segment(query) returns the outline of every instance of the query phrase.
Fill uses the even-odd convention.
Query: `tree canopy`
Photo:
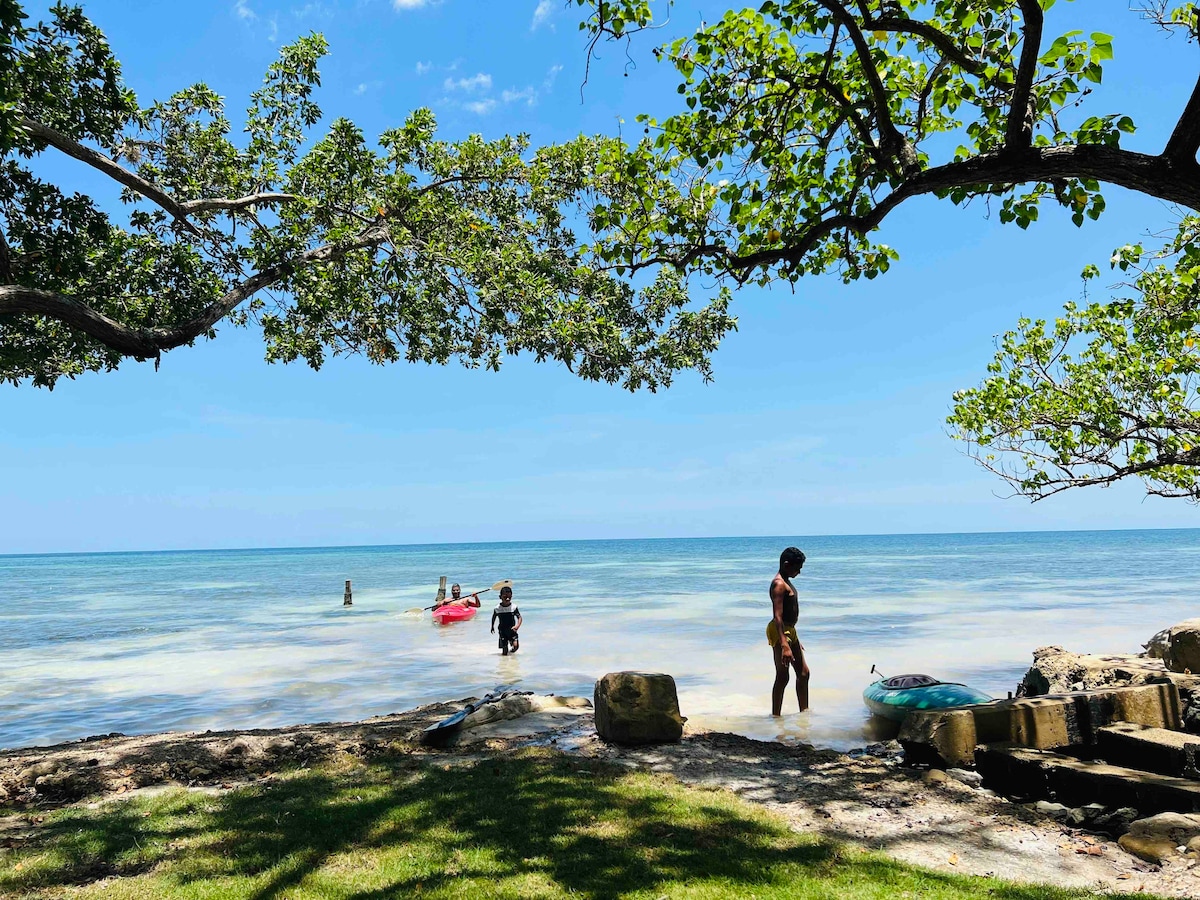
[[[1137,126],[1122,110],[1094,109],[1091,94],[1113,52],[1113,36],[1097,31],[1047,34],[1045,14],[1055,0],[766,0],[754,8],[737,9],[656,51],[678,70],[684,111],[662,119],[643,115],[644,138],[631,151],[625,175],[640,184],[648,202],[596,211],[604,258],[629,270],[673,266],[737,283],[763,283],[834,271],[847,281],[886,273],[898,252],[882,240],[887,215],[910,199],[927,194],[960,206],[981,199],[999,208],[999,219],[1027,229],[1045,203],[1064,207],[1077,226],[1104,213],[1106,184],[1121,187],[1200,211],[1200,80],[1158,152],[1138,152],[1121,145]],[[1152,492],[1197,498],[1199,401],[1191,378],[1196,338],[1196,221],[1188,218],[1168,250],[1180,263],[1151,265],[1128,286],[1134,297],[1068,311],[1049,333],[1044,323],[1024,321],[1004,340],[984,386],[958,394],[950,424],[978,459],[1033,499],[1070,485],[1105,483],[1132,473],[1148,477]],[[592,45],[655,27],[650,0],[575,0],[587,9]],[[1200,36],[1196,4],[1152,0],[1141,11],[1151,25]],[[1064,350],[1089,334],[1095,339],[1074,358]],[[1140,262],[1141,250],[1119,254],[1122,269]]]
[[[321,362],[331,353],[358,352],[380,362],[402,359],[498,366],[506,352],[559,360],[583,377],[654,389],[687,367],[709,374],[709,355],[735,323],[728,313],[729,288],[834,271],[847,281],[880,276],[898,257],[882,239],[887,215],[909,199],[929,195],[960,206],[980,199],[999,208],[1000,220],[1029,228],[1045,203],[1062,207],[1078,226],[1104,213],[1104,188],[1112,184],[1200,212],[1200,79],[1161,146],[1145,152],[1122,146],[1137,124],[1124,111],[1092,108],[1114,37],[1096,30],[1046,34],[1047,0],[765,0],[757,8],[735,9],[654,51],[679,73],[680,110],[666,117],[639,116],[644,134],[635,142],[596,136],[531,151],[527,139],[439,141],[431,112],[418,110],[371,146],[354,123],[336,118],[319,138],[311,134],[323,118],[314,98],[324,41],[313,34],[285,48],[250,101],[241,140],[236,140],[221,99],[201,84],[143,108],[129,91],[102,34],[75,7],[54,6],[49,22],[28,28],[16,0],[0,0],[0,151],[0,378],[50,385],[59,377],[147,358],[213,333],[218,323],[260,325],[270,359]],[[1151,489],[1194,497],[1196,393],[1185,375],[1195,338],[1195,221],[1187,217],[1162,258],[1127,248],[1117,262],[1135,271],[1125,299],[1068,310],[1054,328],[1027,321],[1006,338],[983,386],[958,394],[950,425],[976,456],[1030,497],[1135,473],[1151,478]],[[65,154],[112,179],[126,205],[120,222],[97,200],[39,178],[35,163],[47,153]],[[592,44],[655,27],[650,0],[577,0]],[[1142,12],[1150,24],[1200,37],[1195,3],[1148,0]],[[689,302],[685,279],[698,275],[718,289],[706,306]],[[1019,465],[997,462],[991,451],[1019,453]],[[1067,352],[1090,334],[1087,350]]]
[[[318,63],[328,48],[315,33],[285,47],[250,100],[239,138],[217,93],[200,83],[144,107],[127,87],[105,37],[78,7],[56,4],[46,21],[31,26],[16,0],[0,2],[0,379],[50,386],[63,376],[116,367],[125,357],[145,360],[214,333],[219,323],[261,326],[268,360],[303,360],[318,368],[329,354],[360,353],[377,362],[406,360],[499,367],[504,355],[529,351],[539,360],[556,359],[584,378],[654,389],[689,367],[709,375],[708,356],[733,323],[723,292],[702,308],[690,303],[680,272],[664,270],[635,284],[599,266],[572,229],[591,205],[619,200],[608,172],[624,158],[620,141],[599,136],[532,151],[527,137],[439,141],[432,112],[420,108],[371,146],[355,123],[336,117],[319,136]],[[109,198],[89,196],[39,174],[38,163],[47,154],[63,154],[107,177],[114,189]]]
[[[1071,303],[1050,328],[1044,320],[1020,320],[1017,330],[1004,335],[982,386],[956,393],[950,424],[979,462],[1005,479],[1019,493],[1037,500],[1076,486],[1106,485],[1129,476],[1142,477],[1150,494],[1200,500],[1200,219],[1188,215],[1173,238],[1160,250],[1149,254],[1141,244],[1127,245],[1113,252],[1112,266],[1135,276],[1126,286],[1132,296],[1079,307]],[[1099,277],[1099,270],[1091,265],[1084,273],[1087,279]]]

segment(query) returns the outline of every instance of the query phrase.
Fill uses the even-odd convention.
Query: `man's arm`
[[[776,578],[772,583],[770,590],[774,622],[776,626],[780,642],[782,660],[789,663],[794,659],[790,643],[785,632],[786,627],[783,621],[784,598],[787,594],[785,584],[781,578]]]

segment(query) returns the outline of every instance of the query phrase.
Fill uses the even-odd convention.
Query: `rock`
[[[1195,734],[1200,734],[1200,702],[1198,702],[1196,694],[1193,692],[1191,699],[1185,706],[1182,717],[1183,727],[1189,732]]]
[[[1162,659],[1168,669],[1173,672],[1182,673],[1200,673],[1200,619],[1189,619],[1168,628]]]
[[[1186,844],[1186,848],[1189,853],[1200,853],[1200,836],[1197,836],[1190,839]]]
[[[1146,656],[1150,658],[1161,659],[1165,657],[1167,651],[1170,628],[1166,628],[1158,632],[1149,639],[1143,646],[1146,652]]]
[[[1176,854],[1176,845],[1166,839],[1137,835],[1128,833],[1121,836],[1118,841],[1119,845],[1128,853],[1148,862],[1159,864]]]
[[[969,709],[951,710],[916,710],[909,713],[903,721],[898,738],[908,761],[917,764],[927,763],[935,766],[958,767],[974,765],[974,752],[977,741],[975,717]]]
[[[21,771],[18,776],[18,779],[22,784],[31,785],[35,784],[39,778],[55,773],[59,767],[58,763],[51,761],[44,761],[30,766]]]
[[[265,741],[259,738],[243,735],[231,741],[225,750],[225,756],[235,758],[259,754],[264,749]]]
[[[1102,804],[1095,803],[1072,809],[1068,813],[1066,822],[1073,827],[1085,827],[1094,825],[1100,817],[1106,814],[1107,810]]]
[[[977,787],[981,785],[983,780],[982,776],[978,772],[957,768],[951,768],[946,770],[946,775],[950,778],[972,787]]]
[[[38,777],[35,783],[37,792],[44,797],[57,800],[73,800],[89,792],[92,786],[87,780],[68,771],[56,771],[56,772]]]
[[[524,695],[516,695],[507,697],[492,703],[488,703],[473,711],[464,718],[461,725],[461,730],[467,730],[497,721],[514,719],[528,714],[536,708],[529,697]]]
[[[680,741],[685,720],[680,714],[676,687],[672,676],[657,673],[619,672],[607,674],[596,682],[594,695],[595,723],[597,734],[606,741],[622,744],[639,744]]]
[[[1138,810],[1131,807],[1123,807],[1097,817],[1094,823],[1096,828],[1113,834],[1121,834],[1127,832],[1130,825],[1139,815]]]
[[[872,743],[862,749],[862,755],[879,759],[893,761],[904,757],[904,750],[897,740],[891,740],[889,741]]]
[[[1059,822],[1065,822],[1071,810],[1066,806],[1062,804],[1043,800],[1034,804],[1034,808],[1039,814],[1044,815]]]
[[[194,767],[188,770],[188,777],[197,780],[209,777],[212,774],[210,770],[200,767]]]
[[[933,785],[944,784],[950,779],[945,771],[938,769],[930,769],[922,774],[922,781],[926,784]]]
[[[1141,837],[1160,839],[1170,842],[1173,847],[1186,844],[1195,837],[1200,836],[1200,814],[1186,814],[1171,812],[1165,812],[1156,815],[1134,821],[1130,825],[1129,834]]]
[[[1156,659],[1124,654],[1096,655],[1076,654],[1058,646],[1046,646],[1033,651],[1034,663],[1023,678],[1017,690],[1018,696],[1029,697],[1083,690],[1142,684],[1151,679],[1163,677],[1167,671],[1165,664]]]

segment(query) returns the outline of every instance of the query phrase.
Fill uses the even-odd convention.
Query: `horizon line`
[[[1042,534],[1083,534],[1110,533],[1200,531],[1200,526],[1192,527],[1056,529],[977,531],[861,532],[855,533],[798,535],[762,534],[649,537],[531,539],[500,541],[434,541],[403,543],[359,544],[317,544],[311,545],[115,550],[20,552],[0,553],[0,558],[85,556],[190,553],[219,553],[248,552],[389,549],[424,547],[458,547],[639,541],[705,541],[747,539],[761,539],[800,540],[818,538],[951,536]]]

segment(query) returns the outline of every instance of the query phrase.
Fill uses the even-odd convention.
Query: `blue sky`
[[[1200,526],[1200,510],[1177,501],[1146,499],[1137,484],[1069,493],[1037,504],[996,497],[1005,487],[966,458],[943,431],[952,391],[978,382],[1001,334],[1021,315],[1048,317],[1079,295],[1082,265],[1106,260],[1111,248],[1168,225],[1173,211],[1156,201],[1109,189],[1109,213],[1080,231],[1050,209],[1029,233],[1001,224],[980,205],[963,210],[928,199],[903,207],[886,221],[881,238],[900,249],[902,260],[877,282],[845,286],[835,278],[813,278],[791,288],[741,290],[734,301],[740,327],[715,356],[715,384],[687,374],[657,396],[581,382],[560,367],[518,359],[497,373],[403,364],[377,368],[356,357],[331,360],[322,371],[265,364],[255,333],[224,328],[217,339],[165,355],[159,372],[144,364],[60,384],[53,392],[0,387],[0,469],[3,473],[0,553],[578,538],[758,534],[783,535]],[[604,48],[581,95],[585,56],[576,10],[557,0],[441,0],[223,0],[197,4],[95,0],[84,7],[106,33],[143,103],[201,79],[225,96],[235,120],[283,40],[317,29],[332,42],[319,99],[327,115],[346,115],[375,135],[421,105],[436,111],[444,138],[526,131],[539,144],[630,126],[639,111],[664,116],[678,104],[673,72],[654,63],[649,40],[632,46],[632,66],[617,47]],[[1094,112],[1128,112],[1140,128],[1124,145],[1157,153],[1195,82],[1198,48],[1157,32],[1117,0],[1057,4],[1046,31],[1078,27],[1114,33],[1116,56],[1090,105]],[[664,37],[721,15],[724,3],[679,3]],[[88,190],[95,183],[77,167],[63,167],[66,182]]]

